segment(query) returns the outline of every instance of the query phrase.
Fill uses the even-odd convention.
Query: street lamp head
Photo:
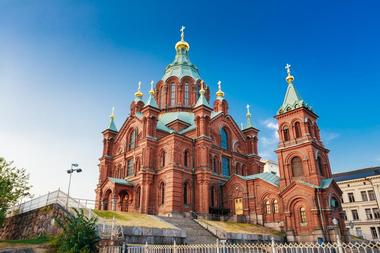
[[[334,217],[332,220],[332,221],[334,225],[338,225],[338,220]]]
[[[74,170],[70,169],[68,170],[67,171],[68,175],[69,174],[73,173],[73,171]]]
[[[79,168],[77,169],[76,170],[77,174],[78,173],[82,172],[82,170],[83,169]]]
[[[72,166],[73,167],[77,167],[80,166],[76,163],[73,163]]]

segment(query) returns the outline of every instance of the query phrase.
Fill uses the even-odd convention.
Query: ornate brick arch
[[[285,163],[286,165],[290,165],[291,164],[291,160],[295,157],[297,156],[301,158],[303,162],[304,161],[308,160],[308,155],[303,152],[299,150],[295,151],[294,151],[288,154],[285,159]]]

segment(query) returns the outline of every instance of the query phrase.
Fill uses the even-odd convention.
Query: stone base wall
[[[13,216],[6,219],[2,227],[0,227],[0,240],[10,240],[27,239],[31,239],[39,236],[48,234],[50,235],[54,235],[60,232],[60,230],[56,222],[57,219],[62,219],[67,213],[60,205],[56,204],[52,204],[45,207],[34,210],[24,213]]]

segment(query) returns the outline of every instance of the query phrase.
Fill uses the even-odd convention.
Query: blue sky
[[[97,165],[102,146],[101,132],[107,124],[112,105],[116,107],[117,121],[119,128],[128,115],[130,102],[140,79],[146,95],[150,80],[158,81],[162,77],[165,66],[173,60],[175,43],[179,40],[179,26],[186,25],[186,40],[191,44],[190,57],[200,70],[201,76],[215,91],[217,81],[222,80],[225,93],[230,105],[230,112],[238,122],[244,121],[245,104],[251,104],[254,124],[260,129],[260,153],[266,158],[275,159],[274,152],[276,144],[274,115],[281,104],[286,90],[284,65],[290,62],[298,91],[320,117],[319,124],[325,145],[330,149],[330,160],[334,172],[342,171],[380,164],[380,119],[378,110],[380,89],[380,38],[378,30],[380,23],[378,15],[379,3],[375,1],[338,0],[334,1],[217,1],[88,1],[17,1],[0,0],[0,119],[0,155],[29,171],[36,196],[60,187],[66,190],[68,177],[65,171],[74,160],[80,164],[85,172],[74,176],[72,192],[76,197],[93,198],[98,174]]]

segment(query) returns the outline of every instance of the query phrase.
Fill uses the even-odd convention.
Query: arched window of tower
[[[295,130],[295,134],[296,138],[300,138],[302,135],[300,123],[297,121],[294,125]]]
[[[293,157],[291,161],[291,168],[293,177],[297,177],[305,175],[304,174],[302,162],[302,159],[300,157],[296,156],[297,157]]]

